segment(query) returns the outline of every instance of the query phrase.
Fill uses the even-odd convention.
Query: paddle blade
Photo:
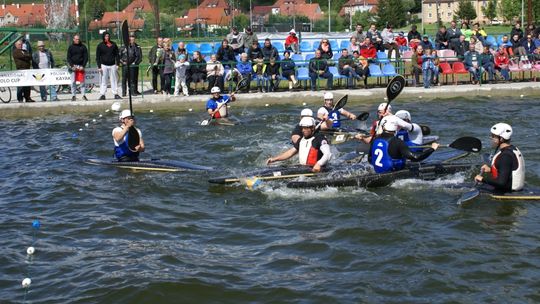
[[[208,119],[201,121],[200,125],[203,126],[205,126],[209,124],[210,120],[211,119]]]
[[[127,19],[122,22],[121,30],[122,32],[123,42],[126,47],[128,47],[129,43],[129,31]]]
[[[422,133],[423,136],[427,136],[431,134],[431,130],[428,126],[424,125],[420,125],[420,126]]]
[[[387,87],[386,94],[389,103],[394,99],[400,94],[404,87],[406,82],[404,77],[400,75],[397,75],[389,82]]]
[[[333,109],[333,111],[336,111],[344,107],[347,103],[348,99],[348,95],[344,95],[344,96],[340,98],[340,99],[335,105]]]
[[[365,112],[361,113],[361,114],[357,116],[357,120],[362,121],[366,121],[369,117],[370,113],[369,115],[369,112]]]
[[[262,181],[256,177],[252,177],[250,178],[246,178],[245,183],[249,190],[254,190],[262,184]]]
[[[128,145],[129,149],[133,152],[136,152],[136,148],[140,143],[140,138],[139,133],[135,127],[130,127],[128,133]]]
[[[466,203],[471,201],[480,195],[480,191],[477,189],[473,189],[463,194],[459,200],[457,201],[457,205],[461,205],[462,206]]]
[[[239,90],[244,89],[246,86],[247,88],[248,82],[249,84],[248,78],[242,78],[238,83],[236,87],[235,92]]]
[[[480,152],[482,148],[482,144],[480,140],[480,139],[473,137],[462,137],[457,139],[448,146],[450,147],[459,150],[470,152]]]

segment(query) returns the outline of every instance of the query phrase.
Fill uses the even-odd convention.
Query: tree
[[[249,17],[243,14],[239,14],[241,15],[235,15],[234,18],[232,22],[240,31],[245,28],[249,26],[250,26],[250,22]]]
[[[504,20],[512,22],[513,20],[521,15],[521,12],[520,1],[510,0],[502,0],[499,7],[500,14],[503,18]]]
[[[354,31],[356,24],[360,24],[363,25],[365,29],[367,29],[371,23],[377,22],[377,20],[371,13],[367,11],[361,12],[362,11],[357,11],[352,17],[352,27]]]
[[[379,0],[378,7],[378,26],[385,27],[388,23],[392,24],[394,28],[398,28],[404,26],[406,23],[407,16],[407,12],[404,8],[403,4],[401,0]]]
[[[455,13],[456,16],[463,21],[467,21],[469,24],[471,20],[477,19],[477,15],[475,10],[472,4],[469,0],[459,0],[459,7],[457,11]]]
[[[486,6],[483,6],[482,9],[483,14],[491,21],[497,17],[497,0],[489,0]]]

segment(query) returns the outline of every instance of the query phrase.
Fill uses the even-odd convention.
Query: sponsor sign
[[[6,71],[0,72],[0,87],[36,86],[61,85],[67,85],[71,84],[72,74],[68,69],[30,69],[28,70],[24,70]],[[97,68],[85,69],[85,80],[86,84],[100,84],[100,74]]]

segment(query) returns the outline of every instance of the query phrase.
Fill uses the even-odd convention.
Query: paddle
[[[467,137],[461,137],[455,140],[452,143],[445,145],[442,144],[438,146],[441,148],[451,148],[468,152],[476,152],[474,153],[480,152],[482,148],[482,144],[479,138],[471,137],[465,136]],[[408,147],[415,148],[429,148],[432,146],[430,145],[422,145],[420,146],[410,146]]]
[[[366,121],[369,117],[370,114],[367,112],[362,112],[362,113],[356,116],[356,120],[362,121]],[[342,118],[337,121],[343,121],[350,120],[347,118]]]
[[[383,112],[384,113],[387,111],[388,107],[393,100],[400,94],[404,87],[406,82],[404,77],[401,75],[397,75],[388,83],[386,91],[387,100],[386,105]],[[377,129],[383,117],[384,116],[381,116],[378,121],[377,125]],[[374,140],[375,136],[374,136],[372,137],[371,138],[370,143]]]
[[[255,176],[243,179],[243,181],[247,186],[251,191],[261,185],[262,181],[268,180],[285,179],[295,178],[303,176],[306,177],[314,176],[319,173],[299,173],[297,174],[282,175],[274,176]]]
[[[129,96],[129,107],[132,117],[134,114],[132,104],[131,80],[129,71],[130,67],[129,58],[129,50],[130,52],[129,43],[129,31],[128,24],[127,20],[124,20],[121,27],[124,46],[125,46],[127,54],[127,79],[129,90],[128,88]],[[135,127],[130,127],[128,133],[128,147],[132,152],[136,152],[136,148],[140,142],[140,138],[139,133]]]
[[[234,95],[235,94],[240,90],[248,86],[248,78],[242,78],[238,83],[235,89],[230,95]],[[214,113],[214,114],[212,114],[210,118],[202,121],[201,124],[203,126],[209,125],[209,123],[213,120],[215,115],[221,108],[222,107],[228,103],[229,102],[225,102],[220,105]]]
[[[345,95],[340,98],[340,99],[334,106],[331,112],[336,111],[344,107],[347,103],[348,99],[348,95]],[[320,128],[323,122],[325,122],[325,120],[323,120],[319,122],[315,128],[315,132],[317,132]]]
[[[420,125],[420,126],[422,133],[423,136],[426,136],[431,134],[431,130],[428,126],[424,125]]]

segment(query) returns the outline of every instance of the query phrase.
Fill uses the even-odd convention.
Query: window
[[[433,7],[432,6],[431,2],[429,5],[429,8]]]
[[[432,13],[429,13],[428,16],[429,19],[433,18],[432,17]]]
[[[451,3],[447,3],[447,7],[450,8],[451,8]]]
[[[447,15],[448,17],[452,17],[452,12],[448,12]]]

